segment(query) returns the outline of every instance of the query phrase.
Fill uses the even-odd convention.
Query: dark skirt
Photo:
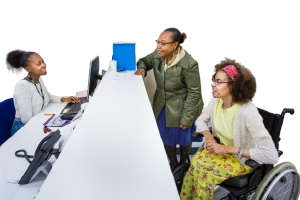
[[[190,137],[190,133],[196,130],[196,127],[194,122],[192,126],[193,127],[188,127],[187,129],[183,129],[179,127],[166,127],[166,123],[165,108],[163,108],[157,120],[157,124],[163,143],[166,145],[173,147],[177,144],[181,145],[182,146],[186,146],[192,142],[202,142],[202,138],[195,138],[191,136]]]

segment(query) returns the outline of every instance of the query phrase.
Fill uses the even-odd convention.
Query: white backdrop
[[[75,1],[13,1],[3,0],[0,4],[0,22],[1,27],[0,36],[0,101],[12,97],[15,83],[27,75],[24,71],[20,74],[13,74],[7,71],[5,61],[7,52],[16,49],[38,52],[44,59],[47,64],[48,75],[44,77],[44,82],[51,93],[57,95],[75,95],[76,91],[86,90],[87,86],[89,61],[99,54],[101,69],[107,69],[112,55],[112,41],[136,41],[136,60],[152,52],[155,48],[154,41],[165,28],[175,27],[187,34],[187,39],[183,46],[199,63],[203,98],[206,105],[211,98],[211,77],[214,65],[226,57],[233,58],[251,70],[257,79],[257,92],[253,102],[259,107],[279,114],[284,107],[294,108],[296,112],[294,116],[287,115],[282,130],[282,139],[280,146],[284,153],[279,162],[292,161],[300,169],[300,160],[297,159],[300,145],[298,128],[300,107],[298,102],[300,37],[299,23],[300,15],[298,1],[199,1],[153,1]]]

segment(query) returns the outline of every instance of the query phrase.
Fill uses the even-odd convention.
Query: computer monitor
[[[91,96],[93,96],[95,90],[97,86],[98,79],[101,80],[102,78],[102,77],[99,73],[99,58],[97,55],[97,57],[92,60],[91,59],[90,66],[88,82],[88,97]]]

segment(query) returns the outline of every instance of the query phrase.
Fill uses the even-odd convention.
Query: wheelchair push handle
[[[281,115],[283,118],[286,113],[291,113],[289,114],[293,115],[295,111],[293,108],[284,108],[281,114]]]

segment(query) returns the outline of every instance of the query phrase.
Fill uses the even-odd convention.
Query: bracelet
[[[238,158],[239,152],[241,151],[241,147],[237,147],[237,149],[235,153],[235,157]]]
[[[245,149],[246,148],[241,148],[241,150],[240,150],[238,158],[241,159],[244,151]]]

